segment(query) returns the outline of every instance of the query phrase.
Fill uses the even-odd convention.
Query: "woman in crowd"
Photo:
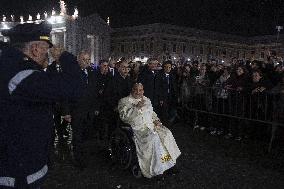
[[[222,74],[217,80],[213,86],[214,91],[213,104],[216,108],[212,108],[214,109],[216,113],[223,114],[227,114],[230,112],[229,111],[228,90],[224,87],[228,84],[227,83],[231,76],[230,68],[226,67],[225,67]],[[227,134],[228,130],[226,122],[227,123],[228,123],[228,119],[224,118],[225,117],[215,116],[218,118],[214,128],[211,130],[210,134],[215,135],[220,135],[224,133],[224,130]]]
[[[248,73],[245,67],[243,66],[237,66],[235,73],[231,75],[233,76],[228,80],[228,84],[224,87],[229,91],[229,103],[231,103],[230,113],[232,116],[243,117],[244,117],[245,105],[246,104],[245,97],[245,92],[247,89],[247,84],[249,80]],[[233,120],[230,125],[229,128],[229,132],[226,136],[226,138],[230,138],[235,137],[236,140],[240,140],[242,139],[241,135],[243,135],[244,126],[245,125],[241,124],[240,120]]]

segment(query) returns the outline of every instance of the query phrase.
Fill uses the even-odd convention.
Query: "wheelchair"
[[[135,144],[133,140],[133,131],[130,125],[126,124],[121,121],[119,117],[118,116],[115,130],[110,134],[109,143],[109,150],[111,159],[113,163],[117,165],[120,169],[125,170],[131,170],[132,174],[135,178],[140,178],[143,176],[142,175],[138,161]]]

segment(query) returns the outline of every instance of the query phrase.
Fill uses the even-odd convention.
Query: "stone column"
[[[63,32],[63,46],[65,50],[66,48],[66,28]]]
[[[95,36],[93,35],[87,35],[87,38],[90,39],[90,46],[91,60],[92,63],[98,63],[96,62],[95,61]]]
[[[99,36],[95,36],[94,38],[95,48],[95,62],[98,63],[100,59],[100,53],[99,55],[100,51],[100,42],[99,44],[100,39]]]

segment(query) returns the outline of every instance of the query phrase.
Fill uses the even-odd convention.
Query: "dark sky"
[[[284,25],[284,0],[167,0],[81,0],[65,0],[70,11],[76,5],[79,9],[79,15],[85,16],[95,12],[99,13],[103,19],[110,15],[112,27],[119,27],[146,24],[160,22],[192,27],[201,29],[205,29],[227,33],[250,36],[255,35],[272,34],[276,34],[275,25]],[[0,15],[5,14],[15,14],[15,15],[42,12],[45,10],[50,10],[54,7],[59,7],[58,0],[0,0]]]

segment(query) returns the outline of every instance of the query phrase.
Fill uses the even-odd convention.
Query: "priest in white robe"
[[[143,96],[144,92],[142,84],[136,83],[133,87],[130,95],[120,100],[118,105],[118,109],[120,117],[122,121],[128,124],[132,127],[134,135],[133,137],[136,147],[139,165],[142,173],[145,177],[150,178],[154,176],[163,174],[167,170],[171,168],[176,164],[176,160],[180,155],[181,153],[170,130],[164,126],[162,124],[153,109],[151,102],[147,97]]]

